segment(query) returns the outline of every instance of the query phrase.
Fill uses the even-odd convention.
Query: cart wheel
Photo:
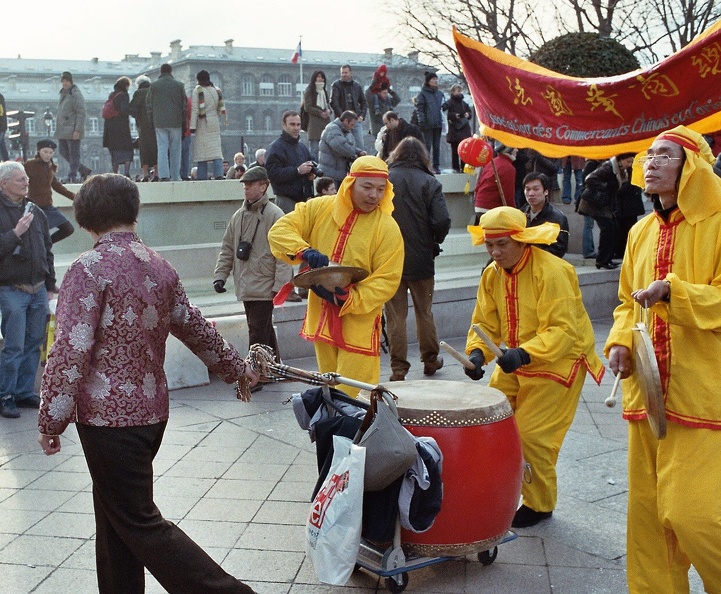
[[[478,558],[479,562],[485,566],[491,565],[497,557],[498,552],[498,548],[497,546],[490,550],[489,550],[478,553]]]
[[[385,578],[385,583],[386,589],[390,592],[394,594],[398,594],[403,592],[406,588],[408,584],[409,580],[407,571],[393,577],[389,577]],[[400,578],[400,583],[396,580]]]

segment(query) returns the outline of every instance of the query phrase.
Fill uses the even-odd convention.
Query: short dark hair
[[[315,185],[316,195],[322,195],[323,191],[328,189],[330,186],[335,184],[335,180],[330,177],[325,176],[317,179]]]
[[[297,116],[301,115],[296,111],[292,110],[287,110],[282,113],[282,123],[285,124],[287,119],[290,117]]]
[[[428,151],[424,143],[414,137],[410,136],[401,140],[388,157],[387,162],[389,164],[401,162],[417,163],[419,162],[423,164],[427,170],[431,171],[431,163]]]
[[[343,64],[340,69],[342,70],[342,69],[346,68],[352,71],[352,67],[348,64]]]
[[[161,65],[160,72],[162,74],[168,74],[172,73],[172,68],[171,64],[167,63],[165,63]]]
[[[358,116],[354,111],[350,110],[345,110],[347,111],[342,112],[339,119],[342,121],[349,120],[357,120]]]
[[[388,120],[399,120],[399,117],[397,113],[393,111],[389,111],[384,114],[382,119],[385,123]]]
[[[78,224],[86,230],[100,234],[120,225],[131,225],[137,221],[140,204],[138,187],[134,182],[122,175],[109,173],[91,176],[82,185],[73,202],[75,218]]]
[[[539,172],[529,172],[524,178],[522,184],[524,188],[527,183],[535,180],[539,180],[542,185],[544,190],[549,190],[550,186],[550,181],[547,175],[543,173]]]

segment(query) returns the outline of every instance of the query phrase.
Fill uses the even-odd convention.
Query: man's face
[[[377,208],[385,192],[387,180],[383,178],[359,177],[355,181],[351,188],[351,197],[354,208],[368,214]]]
[[[50,162],[50,161],[53,157],[55,150],[49,147],[43,147],[45,148],[41,148],[38,152],[41,159],[45,162]]]
[[[229,165],[228,161],[223,161],[222,166],[223,164],[223,172],[226,173],[227,173],[228,169],[229,169]]]
[[[345,130],[350,131],[354,129],[357,120],[353,119],[348,119],[344,120],[341,120],[341,123]]]
[[[379,97],[384,100],[388,97],[389,93],[390,92],[386,89],[384,89],[379,92]]]
[[[299,138],[301,129],[301,120],[299,115],[295,116],[290,116],[286,118],[285,122],[283,122],[282,127],[284,131],[294,138]]]
[[[349,82],[352,78],[352,73],[350,68],[341,68],[340,71],[340,76],[342,81],[345,82]]]
[[[72,82],[66,79],[62,79],[61,81],[61,85],[64,90],[69,90],[72,86]]]
[[[10,177],[4,180],[0,181],[0,188],[5,195],[13,202],[18,203],[27,195],[29,178],[24,171],[16,170],[11,173]]]
[[[683,164],[683,151],[682,147],[668,140],[656,140],[647,151],[647,156],[658,155],[667,155],[671,158],[666,166],[659,166],[655,160],[649,160],[644,166],[645,191],[650,194],[656,194],[671,198],[671,203],[664,201],[664,208],[668,208],[675,204],[678,181]]]
[[[486,249],[491,258],[501,267],[505,269],[512,269],[518,262],[522,256],[525,244],[516,241],[508,237],[500,237],[502,238],[488,239],[485,240]]]
[[[386,128],[389,130],[393,130],[397,128],[399,124],[400,119],[388,119],[386,123]]]
[[[258,180],[253,182],[244,183],[245,198],[251,205],[261,198],[266,191],[268,186],[268,181]]]
[[[533,212],[537,212],[543,208],[548,195],[548,190],[545,190],[540,180],[532,180],[524,185],[524,192],[527,202],[532,207]]]

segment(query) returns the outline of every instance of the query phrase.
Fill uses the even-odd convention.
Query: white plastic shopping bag
[[[365,456],[365,448],[353,444],[349,438],[333,436],[334,455],[328,475],[312,504],[307,524],[307,537],[306,552],[314,567],[319,581],[328,584],[342,586],[346,584],[355,566],[360,542],[362,517]]]

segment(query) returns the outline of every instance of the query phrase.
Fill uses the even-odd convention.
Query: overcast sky
[[[127,54],[149,55],[152,50],[168,54],[170,41],[180,39],[184,49],[192,45],[208,45],[223,46],[226,39],[233,39],[236,47],[288,48],[291,55],[301,35],[304,50],[325,50],[381,53],[385,47],[394,47],[394,51],[405,53],[386,25],[389,17],[380,12],[388,3],[377,0],[348,1],[344,0],[233,0],[226,2],[175,0],[125,0],[116,4],[89,0],[36,0],[28,5],[29,11],[20,16],[20,4],[11,13],[6,10],[3,31],[0,35],[0,58],[49,58],[119,60]]]

